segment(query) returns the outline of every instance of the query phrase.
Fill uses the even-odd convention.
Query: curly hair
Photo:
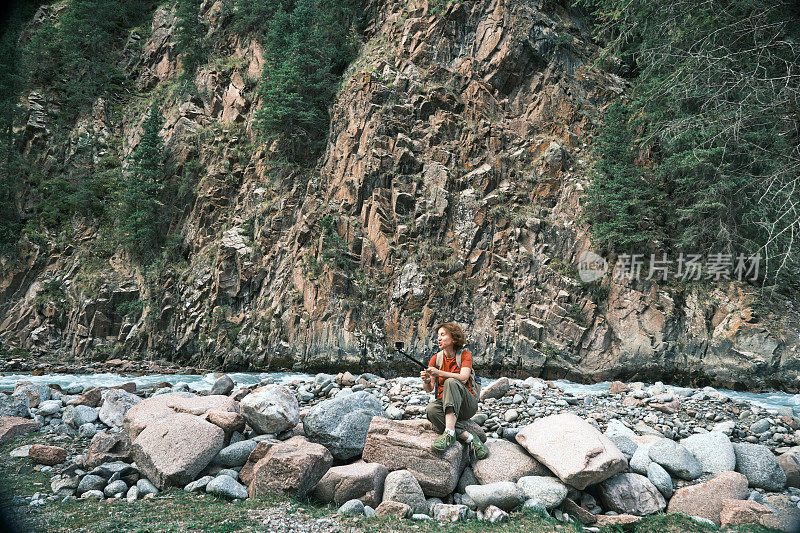
[[[464,347],[466,340],[465,334],[460,326],[454,322],[445,322],[447,323],[442,323],[436,326],[434,330],[438,334],[439,329],[444,328],[453,339],[454,343],[453,348],[457,351]]]

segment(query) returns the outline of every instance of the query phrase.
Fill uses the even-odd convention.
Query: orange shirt
[[[455,355],[450,359],[443,357],[442,371],[459,374],[461,369],[457,364]],[[462,354],[462,367],[468,367],[472,370],[471,352],[465,348]],[[443,395],[443,389],[445,378],[441,377],[437,378],[439,382],[438,391],[435,398],[441,398]],[[431,359],[428,366],[436,368],[436,354],[434,354]],[[466,384],[469,391],[474,394],[471,380]]]

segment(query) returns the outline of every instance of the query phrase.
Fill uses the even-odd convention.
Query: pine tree
[[[645,254],[651,243],[661,241],[662,235],[654,223],[658,209],[656,204],[659,195],[653,182],[634,162],[636,151],[627,108],[623,104],[616,102],[607,109],[604,118],[605,123],[595,149],[600,157],[596,168],[599,172],[588,189],[585,209],[593,226],[594,242],[597,246]]]
[[[164,156],[163,141],[159,135],[164,119],[154,102],[144,123],[142,136],[138,146],[130,158],[130,163],[123,178],[123,186],[120,193],[120,207],[118,219],[118,226],[121,241],[136,258],[145,263],[154,258],[162,243],[160,228],[162,206],[160,194],[163,187],[164,169]]]
[[[654,244],[664,251],[709,251],[732,254],[758,254],[769,261],[760,271],[763,281],[800,288],[800,133],[796,116],[800,105],[800,74],[797,68],[797,43],[800,38],[800,5],[786,0],[711,0],[699,3],[688,0],[578,0],[595,11],[597,39],[605,45],[601,55],[621,57],[629,67],[633,87],[628,96],[629,115],[636,118],[636,129],[629,129],[630,146],[634,146],[638,157],[632,158],[601,141],[624,134],[615,127],[616,119],[607,113],[597,150],[604,175],[593,188],[588,215],[597,238],[616,248],[645,235],[634,231],[637,222],[631,212],[652,213],[652,221],[663,230],[663,241],[654,237]],[[630,179],[640,173],[644,179]]]
[[[193,76],[197,68],[202,62],[205,55],[203,37],[203,26],[200,20],[200,8],[201,0],[178,0],[176,11],[176,18],[178,22],[176,36],[177,49],[181,55],[182,69],[182,75],[189,78]]]
[[[339,77],[354,55],[355,47],[346,30],[353,24],[355,9],[354,4],[315,0],[296,0],[290,12],[279,6],[268,23],[264,38],[265,62],[258,89],[261,106],[256,115],[256,126],[263,139],[269,141],[277,138],[280,142],[280,150],[291,162],[302,163],[314,160],[323,146],[329,122],[328,109],[335,95]]]

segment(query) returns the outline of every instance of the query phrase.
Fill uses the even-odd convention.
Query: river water
[[[22,373],[7,373],[0,377],[0,391],[12,391],[17,381],[24,380],[37,384],[57,384],[63,387],[73,383],[78,383],[84,386],[112,386],[130,382],[136,383],[137,387],[151,386],[163,382],[174,384],[185,381],[192,390],[208,390],[220,374],[212,373],[202,375],[172,374],[129,375],[113,373],[83,374],[49,374],[38,376]],[[764,408],[772,410],[782,407],[791,407],[796,414],[800,416],[800,394],[791,394],[783,392],[770,392],[758,393],[734,391],[723,389],[716,390],[736,400],[749,402]],[[286,384],[295,380],[302,381],[314,380],[314,375],[309,374],[288,372],[248,373],[227,373],[239,385],[253,385],[268,377],[280,384]],[[554,384],[563,390],[578,395],[588,395],[609,390],[610,382],[606,381],[593,384],[583,384],[562,380],[554,380]],[[682,388],[667,385],[667,390],[678,390]],[[484,381],[483,386],[487,386],[490,382]],[[403,378],[412,380],[418,378]]]

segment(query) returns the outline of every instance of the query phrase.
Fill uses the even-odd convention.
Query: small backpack
[[[474,364],[467,383],[468,387],[471,380],[473,390],[477,398],[480,398],[481,388],[481,382],[480,377],[476,374]],[[436,368],[441,370],[444,360],[444,352],[438,351],[436,357]],[[465,348],[462,348],[455,356],[458,367],[461,368],[462,358],[462,354]],[[436,378],[436,395],[438,396],[439,381]]]

